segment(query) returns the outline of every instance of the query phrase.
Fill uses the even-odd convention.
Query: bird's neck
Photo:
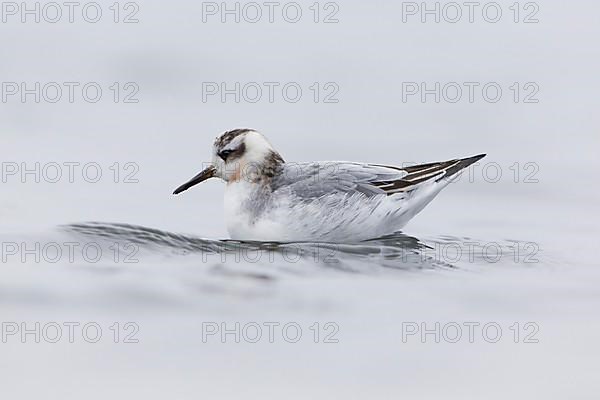
[[[228,184],[239,182],[243,182],[253,184],[259,184],[268,186],[274,177],[281,173],[283,169],[284,161],[280,154],[273,150],[269,150],[260,161],[250,161],[246,160],[237,164],[235,172],[228,180]]]
[[[271,179],[275,176],[280,173],[282,169],[285,162],[279,153],[273,150],[269,150],[263,162],[259,167],[262,176]]]

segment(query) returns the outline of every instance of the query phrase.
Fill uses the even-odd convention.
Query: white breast
[[[242,180],[230,183],[226,186],[224,198],[224,207],[227,229],[232,239],[241,240],[274,241],[284,240],[285,236],[284,225],[271,215],[273,210],[269,208],[265,209],[261,213],[257,215],[256,210],[266,205],[260,203],[266,199],[260,199],[257,193],[257,188],[256,184],[249,183]]]

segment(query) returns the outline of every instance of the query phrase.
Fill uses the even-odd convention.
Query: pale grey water
[[[104,90],[101,101],[21,102],[17,95],[0,104],[1,158],[0,228],[3,256],[0,272],[0,323],[97,322],[103,329],[103,339],[94,345],[81,340],[37,343],[11,335],[0,346],[0,382],[6,396],[37,397],[188,397],[384,398],[406,396],[417,398],[592,398],[598,390],[600,278],[597,258],[599,189],[596,183],[598,136],[598,2],[539,1],[538,24],[512,23],[511,2],[499,2],[504,12],[501,22],[420,23],[417,16],[402,23],[402,2],[339,2],[338,24],[315,23],[307,2],[301,22],[220,23],[217,17],[202,23],[202,2],[141,1],[137,24],[111,23],[110,2],[101,2],[105,15],[98,24],[1,22],[1,82],[98,82]],[[487,152],[482,163],[448,187],[398,235],[361,244],[269,244],[228,242],[222,215],[222,184],[211,180],[176,198],[169,193],[208,161],[212,139],[221,132],[241,125],[262,130],[287,161],[348,160],[393,164],[441,160]],[[501,100],[492,104],[477,96],[474,102],[402,101],[402,82],[496,82],[504,89]],[[220,102],[216,96],[203,103],[202,83],[297,82],[304,91],[301,101]],[[278,337],[253,343],[201,337],[207,323],[297,323],[304,333],[298,344]],[[504,333],[498,343],[489,343],[478,334],[472,344],[464,337],[456,343],[412,336],[401,341],[407,323],[429,324],[497,323]],[[44,174],[10,175],[11,166],[32,168],[39,161],[41,169],[58,162],[63,176],[54,184]],[[113,103],[112,83],[136,82],[138,104]],[[113,343],[110,325],[136,322],[138,344]],[[513,102],[512,83],[536,83],[538,103]],[[331,81],[338,86],[337,103],[314,102],[313,82],[319,82],[321,101]],[[96,163],[103,175],[94,183],[80,172],[85,163]],[[327,322],[336,323],[338,343],[323,343]],[[538,343],[523,343],[528,322],[536,324]],[[79,251],[85,244],[102,249],[98,259]],[[64,163],[78,162],[71,184]],[[313,323],[320,322],[319,344],[313,341]],[[69,259],[66,242],[78,245],[74,257]],[[510,327],[520,323],[518,344]],[[57,245],[63,251],[57,261],[52,258]]]

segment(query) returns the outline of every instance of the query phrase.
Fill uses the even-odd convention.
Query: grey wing
[[[286,163],[283,171],[273,182],[273,190],[291,190],[296,196],[306,199],[310,199],[337,192],[346,193],[361,193],[367,196],[386,195],[386,188],[378,187],[378,183],[397,181],[407,174],[406,172],[383,166],[346,162],[316,162],[314,163]]]
[[[391,195],[404,192],[409,192],[419,187],[422,183],[438,181],[451,176],[483,157],[483,155],[468,158],[424,164],[402,168],[398,167],[372,164],[344,162],[285,163],[282,173],[273,180],[273,190],[279,190],[285,188],[292,191],[298,197],[308,199],[320,197],[324,195],[336,192],[347,193],[361,193],[369,197],[380,195]]]

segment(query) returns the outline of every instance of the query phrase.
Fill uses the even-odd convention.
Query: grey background
[[[309,2],[301,2],[304,17],[296,24],[286,22],[277,14],[275,23],[220,22],[217,15],[202,23],[202,2],[139,1],[139,24],[112,23],[108,2],[100,2],[105,13],[98,24],[85,23],[77,13],[75,23],[21,23],[13,17],[0,25],[1,82],[98,82],[105,91],[100,102],[22,103],[16,98],[0,104],[1,162],[98,162],[104,177],[93,185],[76,176],[75,182],[38,183],[12,176],[0,185],[0,227],[5,238],[50,234],[56,225],[92,220],[129,223],[212,238],[227,238],[222,216],[222,183],[212,180],[175,199],[170,192],[209,161],[211,141],[222,131],[242,126],[261,130],[288,161],[345,160],[395,164],[441,160],[487,152],[486,162],[499,163],[503,178],[493,183],[477,169],[472,182],[463,176],[406,227],[408,235],[452,235],[494,240],[518,239],[538,243],[543,251],[535,268],[526,266],[467,268],[468,273],[440,272],[397,277],[331,277],[287,279],[257,297],[196,295],[181,289],[200,272],[153,255],[144,270],[141,265],[112,279],[93,273],[76,274],[60,266],[4,265],[0,297],[6,320],[123,320],[131,317],[140,322],[144,340],[136,347],[72,345],[1,345],[3,376],[12,371],[14,378],[2,383],[11,394],[71,393],[98,398],[129,394],[151,398],[167,394],[182,398],[189,395],[319,397],[385,397],[395,393],[418,397],[477,398],[592,396],[597,391],[598,277],[596,253],[599,191],[597,186],[599,31],[597,1],[539,1],[538,24],[513,23],[510,0],[500,2],[504,17],[497,23],[488,23],[476,12],[474,23],[420,22],[417,15],[402,23],[402,2],[339,1],[338,24],[313,23]],[[280,344],[240,345],[198,343],[198,326],[203,320],[270,320],[290,321],[337,320],[342,335],[338,346]],[[542,326],[539,345],[497,344],[401,344],[399,322],[412,321],[501,321],[505,329],[515,321],[536,321]],[[497,82],[504,90],[500,101],[490,104],[477,95],[474,103],[402,101],[402,82]],[[274,102],[202,101],[202,82],[298,82],[304,94],[298,103],[285,102],[278,94]],[[136,104],[113,103],[108,87],[114,82],[139,84]],[[137,164],[139,183],[113,183],[108,167],[116,162]],[[513,103],[509,87],[513,82],[538,84],[537,104]],[[315,82],[338,84],[337,104],[314,103],[308,88]],[[537,183],[524,183],[525,169],[516,183],[510,165],[535,163]],[[22,386],[25,379],[39,382],[38,389]]]

